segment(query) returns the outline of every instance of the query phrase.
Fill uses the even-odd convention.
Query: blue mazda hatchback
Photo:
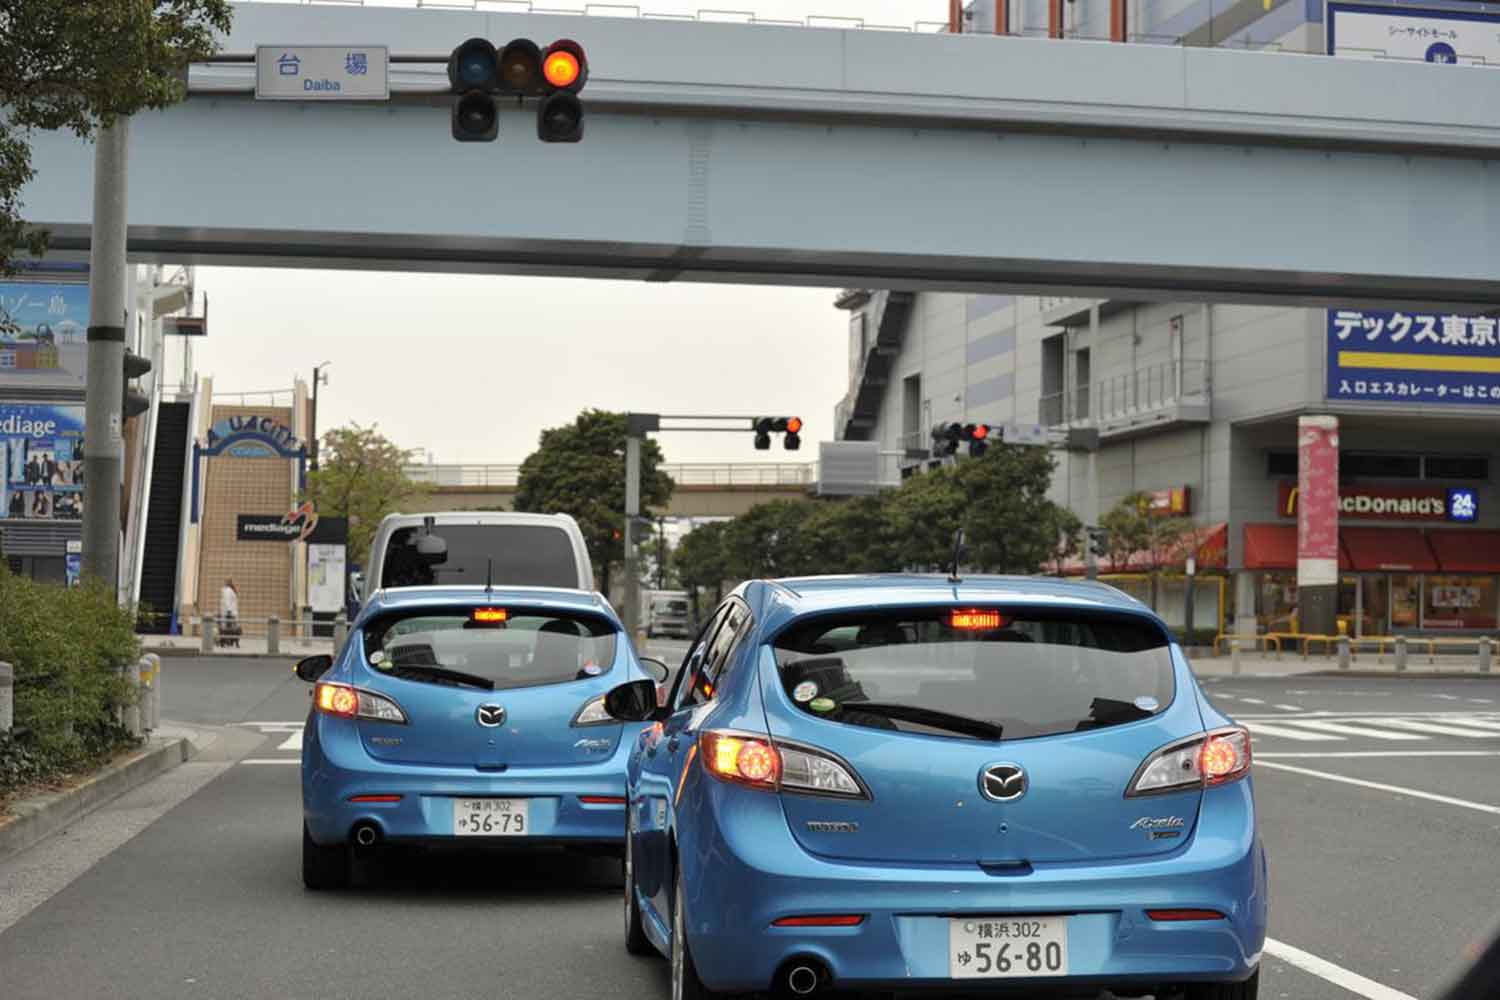
[[[338,657],[314,656],[297,664],[297,676],[314,684],[302,755],[304,885],[313,890],[347,885],[352,853],[394,844],[514,847],[559,845],[606,853],[620,852],[625,824],[624,773],[640,725],[613,718],[602,704],[608,689],[635,681],[654,687],[667,676],[665,665],[637,658],[613,610],[598,594],[550,588],[416,587],[375,594],[361,611]]]
[[[612,715],[651,723],[633,743],[627,781],[625,936],[628,951],[669,955],[673,1000],[763,989],[795,997],[839,989],[1023,990],[1027,995],[1184,997],[1190,1000],[1255,1000],[1266,921],[1266,861],[1255,818],[1248,733],[1212,708],[1164,623],[1141,604],[1107,585],[1026,578],[909,577],[819,578],[747,582],[721,605],[696,640],[662,708],[649,681],[621,685],[604,702]]]

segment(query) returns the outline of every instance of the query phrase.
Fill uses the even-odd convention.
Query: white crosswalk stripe
[[[1391,742],[1422,742],[1441,738],[1452,739],[1500,741],[1500,715],[1492,712],[1478,714],[1434,712],[1396,715],[1345,713],[1312,713],[1295,716],[1266,716],[1238,720],[1258,738],[1300,742],[1361,740]]]
[[[1500,733],[1488,730],[1462,727],[1453,720],[1438,722],[1396,718],[1382,719],[1381,724],[1415,732],[1468,738],[1491,739],[1500,738]]]
[[[1357,725],[1346,722],[1336,722],[1319,719],[1298,719],[1299,726],[1311,728],[1315,730],[1354,737],[1370,738],[1391,741],[1412,741],[1425,739],[1426,737],[1403,732],[1394,732],[1373,727],[1362,720]]]
[[[1277,737],[1299,741],[1340,741],[1343,737],[1322,733],[1310,732],[1282,725],[1255,721],[1244,723],[1251,730],[1252,734]]]

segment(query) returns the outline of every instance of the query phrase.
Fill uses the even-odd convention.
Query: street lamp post
[[[318,409],[318,393],[320,382],[327,385],[328,377],[322,370],[329,366],[330,362],[325,361],[313,367],[310,423],[311,427],[309,457],[311,470],[316,472],[319,467],[318,462],[319,451],[317,425]]]

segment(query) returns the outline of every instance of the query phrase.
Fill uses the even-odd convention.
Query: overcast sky
[[[329,360],[330,384],[320,389],[320,428],[352,421],[375,423],[401,446],[431,451],[436,461],[451,463],[518,463],[533,449],[542,428],[569,422],[583,406],[679,413],[772,412],[803,416],[808,426],[800,453],[753,451],[750,436],[672,434],[659,437],[669,461],[814,459],[818,439],[832,439],[832,407],[847,389],[847,315],[833,308],[834,290],[417,274],[201,268],[197,286],[211,298],[211,336],[197,345],[197,370],[215,377],[216,394],[289,388],[296,375],[308,379],[313,365]],[[682,13],[713,7],[749,10],[764,18],[861,17],[870,23],[907,25],[946,17],[946,0],[640,0],[647,12]],[[415,0],[365,0],[368,6],[415,6]],[[538,7],[583,7],[582,0],[549,0]]]

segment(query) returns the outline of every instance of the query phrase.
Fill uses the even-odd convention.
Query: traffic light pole
[[[84,455],[84,479],[87,491],[82,520],[82,574],[98,579],[118,594],[121,518],[122,442],[127,266],[127,173],[129,118],[121,117],[110,127],[99,130],[96,138],[89,279],[90,315],[87,337]]]
[[[627,634],[633,642],[639,620],[640,584],[634,538],[636,522],[640,512],[640,472],[642,437],[629,433],[626,439],[626,482],[624,542],[624,567],[625,579],[624,598],[625,606],[623,618]]]

